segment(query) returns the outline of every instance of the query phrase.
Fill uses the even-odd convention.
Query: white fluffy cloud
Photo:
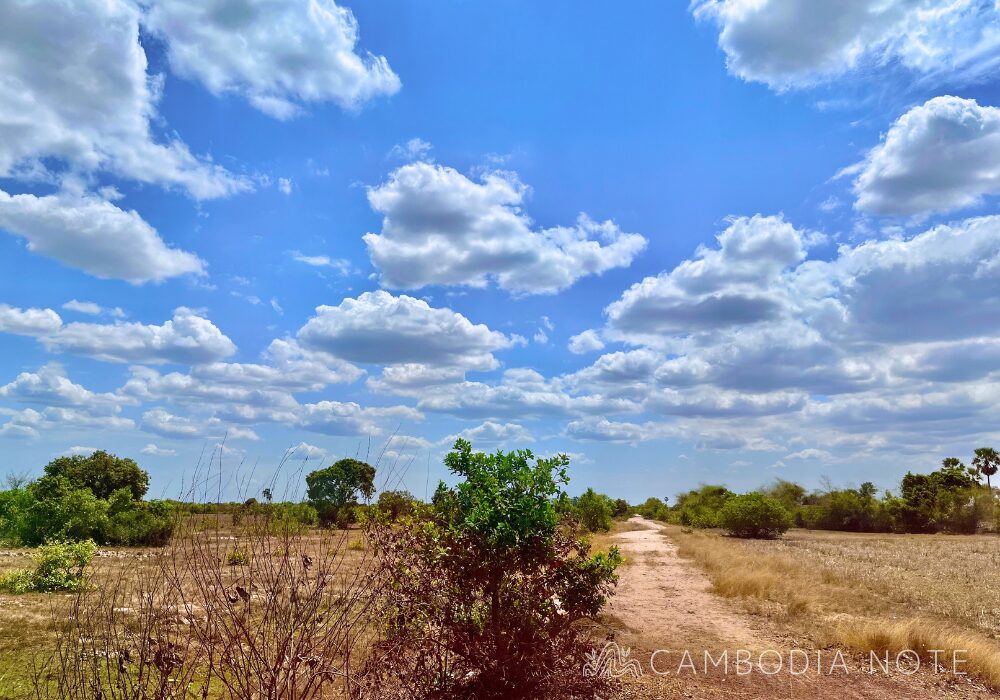
[[[533,441],[534,437],[528,429],[517,423],[501,423],[493,421],[486,421],[475,427],[463,430],[457,434],[446,438],[441,442],[450,446],[456,439],[461,438],[468,440],[474,445],[485,444],[517,444],[522,446]]]
[[[130,398],[111,393],[97,393],[71,381],[66,375],[64,368],[55,362],[42,367],[36,372],[22,372],[10,383],[0,387],[0,397],[17,401],[22,403],[64,407],[82,407],[95,414],[117,414],[123,405],[133,402]]]
[[[568,344],[568,349],[575,354],[585,354],[602,350],[606,346],[597,333],[594,329],[589,329],[571,337]]]
[[[719,236],[717,249],[699,247],[695,260],[686,260],[672,270],[636,283],[606,309],[612,335],[652,345],[667,337],[696,332],[708,332],[776,320],[784,314],[789,303],[788,292],[782,283],[782,273],[805,258],[807,248],[816,237],[796,229],[779,216],[756,216],[735,218]]]
[[[320,306],[313,317],[299,330],[297,337],[303,346],[354,362],[394,365],[410,363],[475,370],[492,370],[498,363],[492,352],[513,346],[512,339],[481,324],[474,324],[460,314],[449,309],[431,307],[427,302],[404,295],[396,296],[384,291],[365,292],[356,299],[346,298],[337,306]]]
[[[135,211],[124,211],[111,203],[94,197],[65,194],[38,197],[30,194],[10,195],[0,190],[0,228],[27,240],[28,249],[100,278],[122,279],[135,284],[161,280],[184,274],[204,274],[205,263],[192,253],[169,247],[152,227]]]
[[[918,73],[947,75],[967,80],[990,74],[997,67],[996,50],[1000,37],[997,32],[998,8],[991,2],[943,0],[840,0],[833,2],[810,0],[693,0],[691,7],[696,17],[714,21],[719,28],[719,45],[726,54],[729,71],[743,79],[763,82],[778,90],[815,85],[858,68],[898,63]]]
[[[48,350],[84,355],[111,362],[132,362],[198,364],[216,361],[235,353],[237,346],[210,321],[191,309],[180,307],[174,311],[173,318],[160,325],[148,325],[136,322],[108,324],[72,323],[63,325],[57,332],[38,338]]]
[[[93,316],[108,315],[118,318],[122,318],[126,316],[124,310],[119,307],[109,308],[103,307],[96,303],[92,302],[80,301],[76,299],[72,299],[61,306],[64,310]]]
[[[21,309],[4,304],[0,304],[0,332],[30,336],[43,336],[57,331],[62,326],[62,320],[56,312],[50,309],[39,309],[35,308]]]
[[[226,0],[151,0],[143,20],[146,27],[166,39],[170,66],[175,73],[198,80],[214,94],[233,93],[243,96],[258,110],[282,120],[298,114],[302,103],[332,101],[346,107],[355,107],[377,95],[390,95],[399,90],[400,82],[384,57],[357,53],[358,25],[351,11],[328,0],[272,0],[268,2],[230,2]]]
[[[647,244],[641,235],[622,232],[612,221],[599,223],[582,214],[574,226],[537,229],[521,208],[528,190],[511,172],[489,172],[477,183],[454,169],[424,162],[404,165],[392,173],[387,182],[368,191],[370,206],[384,216],[381,233],[368,233],[364,237],[373,264],[379,268],[383,285],[391,288],[414,289],[433,284],[484,287],[494,280],[501,288],[519,294],[553,293],[570,286],[578,279],[628,265]]]
[[[906,112],[890,127],[881,144],[870,151],[854,184],[857,209],[877,215],[919,215],[958,209],[978,204],[984,196],[1000,194],[1000,108],[979,105],[975,100],[947,96],[934,98]]]
[[[156,116],[159,82],[147,75],[147,59],[139,40],[139,8],[126,0],[82,0],[55,4],[42,0],[0,3],[0,158],[0,176],[22,175],[51,176],[47,168],[53,158],[74,172],[87,173],[104,170],[138,181],[180,187],[199,199],[224,196],[250,187],[247,182],[205,159],[194,156],[181,140],[157,142],[149,125]]]

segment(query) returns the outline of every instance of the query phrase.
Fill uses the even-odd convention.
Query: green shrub
[[[791,517],[785,508],[776,500],[756,492],[730,497],[718,512],[719,525],[725,529],[733,537],[772,539],[784,534],[791,525]]]
[[[10,572],[0,578],[0,590],[12,593],[68,591],[73,592],[80,590],[85,581],[84,572],[97,550],[96,544],[91,540],[76,542],[50,542],[39,547],[34,556],[36,567],[34,571],[22,570]]]
[[[608,497],[595,492],[592,488],[588,488],[586,492],[576,500],[576,515],[582,526],[589,532],[607,531],[611,529],[612,522],[613,504]]]
[[[244,566],[248,564],[250,560],[250,556],[246,550],[237,547],[230,551],[227,557],[227,564],[230,566]]]

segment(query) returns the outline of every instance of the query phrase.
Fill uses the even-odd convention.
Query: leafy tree
[[[326,468],[312,472],[306,476],[308,500],[318,511],[321,523],[325,525],[344,521],[347,515],[347,509],[356,505],[359,496],[370,499],[374,493],[375,468],[364,462],[349,457],[338,461]]]
[[[587,677],[579,672],[584,646],[580,637],[588,628],[579,623],[598,614],[610,595],[621,558],[617,550],[591,555],[587,545],[559,525],[568,457],[537,458],[528,450],[491,453],[473,452],[470,443],[459,439],[444,461],[463,480],[451,489],[442,483],[435,492],[433,518],[403,526],[378,526],[372,534],[394,580],[385,589],[385,636],[372,653],[364,679],[380,689],[379,697],[413,697],[418,688],[420,697],[480,699],[606,697],[607,679]]]
[[[80,488],[88,488],[98,499],[107,499],[114,492],[122,488],[128,488],[134,500],[141,500],[147,492],[149,483],[149,475],[131,459],[118,457],[101,449],[88,456],[59,457],[44,467],[45,476],[66,478],[73,487]]]
[[[719,512],[728,499],[732,498],[734,494],[723,486],[715,485],[703,485],[698,489],[679,495],[674,508],[675,515],[674,519],[681,524],[702,528],[719,527]]]
[[[987,480],[988,488],[992,490],[990,479],[992,475],[996,474],[1000,465],[1000,456],[994,448],[984,447],[975,449],[972,464],[977,470],[986,476]]]
[[[576,514],[582,526],[589,532],[607,531],[611,529],[612,521],[613,505],[608,497],[595,492],[591,487],[576,500]]]
[[[665,501],[655,497],[650,497],[641,505],[636,509],[639,515],[645,518],[653,520],[667,521],[670,517],[670,512]]]
[[[779,501],[755,492],[729,497],[721,508],[718,515],[719,523],[732,536],[746,538],[773,539],[780,536],[791,526],[791,517]]]
[[[627,517],[631,512],[631,507],[627,500],[619,498],[614,501],[612,508],[612,516],[617,519]]]
[[[389,491],[384,491],[379,495],[378,502],[378,508],[391,522],[395,522],[401,518],[412,514],[415,508],[416,500],[412,494],[404,490],[391,490]]]

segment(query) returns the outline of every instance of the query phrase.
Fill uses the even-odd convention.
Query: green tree
[[[608,497],[597,493],[591,487],[576,500],[576,514],[582,526],[589,532],[607,531],[611,529],[612,522],[613,504]]]
[[[108,499],[113,492],[126,487],[134,500],[141,500],[148,490],[149,474],[140,468],[136,462],[131,459],[118,457],[101,449],[88,456],[80,456],[60,457],[52,461],[44,467],[44,474],[53,477],[65,477],[75,488],[88,488],[98,499]]]
[[[318,511],[321,523],[325,525],[344,521],[347,515],[347,509],[356,505],[359,497],[370,499],[375,492],[374,481],[376,470],[370,464],[351,458],[344,458],[326,468],[312,472],[306,476],[307,493],[310,504]]]
[[[1000,456],[994,448],[984,447],[975,449],[972,464],[977,470],[986,476],[987,480],[988,488],[992,491],[990,479],[992,475],[996,474],[1000,465]]]
[[[791,517],[779,501],[755,492],[730,497],[721,508],[718,516],[720,525],[731,535],[736,537],[772,539],[782,535],[791,525]]]
[[[411,515],[415,508],[416,500],[412,494],[404,490],[391,490],[380,493],[378,500],[378,509],[388,517],[391,522],[395,522],[401,518]]]

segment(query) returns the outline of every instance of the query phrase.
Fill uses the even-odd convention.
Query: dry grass
[[[820,647],[837,643],[864,653],[912,649],[928,656],[931,649],[944,649],[943,658],[954,650],[965,650],[966,670],[998,688],[1000,683],[1000,595],[1000,540],[993,536],[897,535],[792,531],[779,541],[736,540],[711,532],[686,532],[677,527],[667,527],[664,533],[678,545],[680,555],[695,561],[707,572],[717,593],[742,601],[749,611],[775,619]]]

